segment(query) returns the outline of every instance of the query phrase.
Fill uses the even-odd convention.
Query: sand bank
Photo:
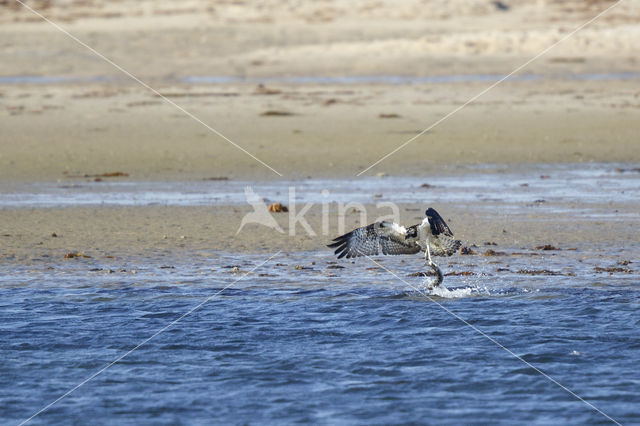
[[[298,223],[292,236],[287,213],[273,214],[285,233],[254,224],[247,225],[238,235],[241,218],[252,209],[248,206],[196,207],[80,207],[64,209],[0,209],[0,240],[2,247],[0,262],[35,263],[54,264],[77,259],[65,259],[66,253],[81,253],[101,261],[152,258],[170,260],[192,255],[207,256],[217,251],[251,253],[271,253],[280,250],[287,252],[310,250],[326,251],[329,258],[331,254],[326,245],[338,233],[338,218],[336,214],[330,214],[328,232],[323,234],[322,213],[320,205],[315,205],[304,217],[316,235],[311,235]],[[608,248],[601,253],[625,255],[624,247],[634,247],[638,220],[606,220],[577,215],[573,212],[554,214],[552,218],[531,208],[531,214],[513,216],[496,208],[494,213],[481,213],[474,205],[460,206],[444,204],[438,207],[458,237],[480,255],[488,249],[510,252],[534,251],[535,247],[550,244],[561,249],[591,250],[595,247]],[[401,221],[407,224],[418,223],[422,218],[423,204],[401,205]],[[352,212],[345,217],[345,227],[349,230],[359,225],[359,213]],[[621,215],[632,214],[635,206],[615,206]],[[540,252],[540,254],[553,255],[561,252]],[[366,205],[371,212],[376,206]],[[495,242],[497,246],[484,246]]]
[[[170,8],[153,2],[30,2],[33,7],[100,52],[287,177],[348,176],[361,171],[489,86],[497,80],[612,4],[608,1],[571,2],[523,1],[501,7],[490,1],[464,0],[426,5],[416,1],[344,4],[340,2],[241,4],[192,0]],[[90,174],[121,171],[136,179],[190,179],[224,175],[233,178],[278,178],[276,174],[227,141],[221,138],[18,4],[4,2],[1,18],[0,76],[37,76],[63,78],[48,84],[0,84],[0,179],[37,181],[63,179],[64,174]],[[371,173],[420,174],[446,164],[533,162],[640,161],[640,94],[637,79],[572,79],[573,74],[638,73],[640,8],[633,2],[621,2],[614,9],[519,72],[536,78],[503,83],[378,166]],[[362,76],[486,76],[483,81],[414,84],[364,83],[329,84],[305,83],[267,83],[265,87],[234,83],[207,84],[187,83],[192,76],[229,76],[238,79],[353,77]]]
[[[354,176],[487,88],[489,85],[612,4],[608,1],[570,2],[522,1],[498,8],[494,2],[469,0],[428,4],[411,1],[384,4],[331,2],[246,4],[192,0],[170,8],[151,2],[29,2],[82,40],[146,82],[177,105],[171,105],[21,7],[10,2],[1,4],[0,76],[9,77],[0,87],[0,182],[73,182],[105,173],[122,172],[122,181],[161,181],[224,178],[236,180],[280,179],[279,175],[247,154],[242,148],[288,179]],[[640,162],[640,93],[638,89],[638,46],[640,10],[635,2],[623,2],[610,13],[525,68],[517,80],[502,83],[366,173],[425,176],[469,164],[615,162]],[[265,229],[234,235],[244,210],[238,207],[149,207],[134,208],[0,209],[2,260],[64,259],[64,254],[75,251],[98,257],[159,253],[167,256],[213,250],[245,251],[322,250],[330,236],[312,237],[300,232],[293,237]],[[572,214],[550,218],[536,213],[516,221],[503,214],[490,217],[476,214],[471,206],[442,205],[460,237],[470,242],[492,241],[512,248],[545,244],[565,246],[630,239],[632,222],[575,220]],[[392,81],[357,81],[358,76],[438,77],[444,80],[396,84]],[[179,110],[177,104],[228,138],[232,144]],[[423,205],[414,205],[404,211],[409,224]],[[42,76],[47,84],[29,80],[16,84],[13,77]],[[193,76],[234,77],[210,84]],[[356,80],[323,82],[307,78],[352,77]],[[320,213],[311,210],[309,221],[317,229]],[[481,76],[456,82],[448,76]]]
[[[233,179],[275,178],[279,176],[233,145],[157,97],[136,87],[72,85],[3,87],[1,96],[2,150],[0,154],[0,179],[7,181],[48,181],[62,179],[67,175],[98,174],[117,171],[128,173],[133,180],[198,179],[223,176]],[[170,98],[288,178],[354,176],[484,89],[486,83],[420,85],[290,86],[268,86],[268,91],[252,86],[200,86],[160,88]],[[447,165],[487,163],[601,162],[640,161],[640,103],[636,81],[563,81],[537,82],[516,82],[504,84],[463,109],[367,173],[430,174]]]

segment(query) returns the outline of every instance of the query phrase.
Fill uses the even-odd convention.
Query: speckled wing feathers
[[[441,234],[436,237],[429,239],[431,254],[434,256],[450,256],[457,252],[461,245],[461,241],[447,236],[443,234]]]
[[[413,241],[406,241],[404,236],[400,235],[392,228],[392,224],[385,222],[378,222],[364,227],[358,228],[333,240],[334,242],[328,246],[332,248],[336,248],[335,253],[340,258],[345,257],[349,258],[363,256],[377,255],[381,252],[386,255],[412,254],[420,252],[420,247]]]

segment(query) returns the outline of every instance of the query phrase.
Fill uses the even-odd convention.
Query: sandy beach
[[[640,424],[638,310],[640,271],[640,1],[624,0],[277,1],[215,0],[0,0],[0,359],[0,424],[86,424],[88,418],[106,424],[555,424]],[[450,257],[435,257],[438,268],[425,265],[420,254],[337,259],[327,243],[358,226],[391,219],[407,226],[422,223],[427,207],[436,208],[463,246]]]
[[[502,9],[491,2],[464,0],[426,7],[411,1],[391,5],[360,3],[350,6],[333,2],[258,6],[250,4],[191,1],[170,8],[150,2],[28,2],[32,7],[157,91],[147,89],[22,6],[9,2],[2,3],[0,66],[0,181],[6,184],[30,182],[80,183],[106,173],[119,172],[127,176],[104,179],[120,181],[182,181],[222,178],[247,181],[319,178],[356,179],[356,175],[472,98],[499,79],[605,9],[611,1],[569,2],[524,1]],[[520,71],[514,78],[499,85],[368,171],[366,175],[434,176],[442,171],[466,173],[468,165],[609,162],[636,163],[640,161],[640,105],[638,47],[640,8],[632,2],[624,2]],[[93,250],[103,254],[186,248],[228,250],[318,250],[327,242],[319,237],[272,238],[267,228],[234,236],[242,208],[229,206],[212,209],[144,207],[117,208],[1,209],[3,256],[35,257],[47,250]],[[502,233],[503,223],[473,216],[466,207],[444,206],[462,236],[469,241],[496,240],[516,246],[521,238]],[[552,231],[535,217],[514,233],[531,236],[523,244],[551,241],[566,224]],[[610,231],[586,237],[575,229],[562,233],[575,241],[605,237]],[[614,224],[616,236],[626,235],[626,224]],[[319,213],[312,210],[309,221],[319,221]],[[203,122],[227,137],[228,141],[204,126]],[[50,239],[53,232],[65,237]]]

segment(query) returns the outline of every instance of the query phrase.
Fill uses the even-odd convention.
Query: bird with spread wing
[[[431,256],[451,256],[461,247],[461,241],[455,239],[452,232],[442,217],[432,207],[425,211],[426,216],[421,223],[406,228],[393,222],[382,221],[358,228],[334,239],[328,247],[335,248],[335,253],[339,259],[344,257],[348,258],[377,255],[381,252],[385,255],[413,254],[423,252],[428,265],[432,267],[438,276],[438,285],[442,280],[442,273],[436,264],[432,261]]]

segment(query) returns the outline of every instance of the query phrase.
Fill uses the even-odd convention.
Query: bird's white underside
[[[392,231],[403,236],[406,235],[407,231],[405,227],[395,223],[392,223]]]

